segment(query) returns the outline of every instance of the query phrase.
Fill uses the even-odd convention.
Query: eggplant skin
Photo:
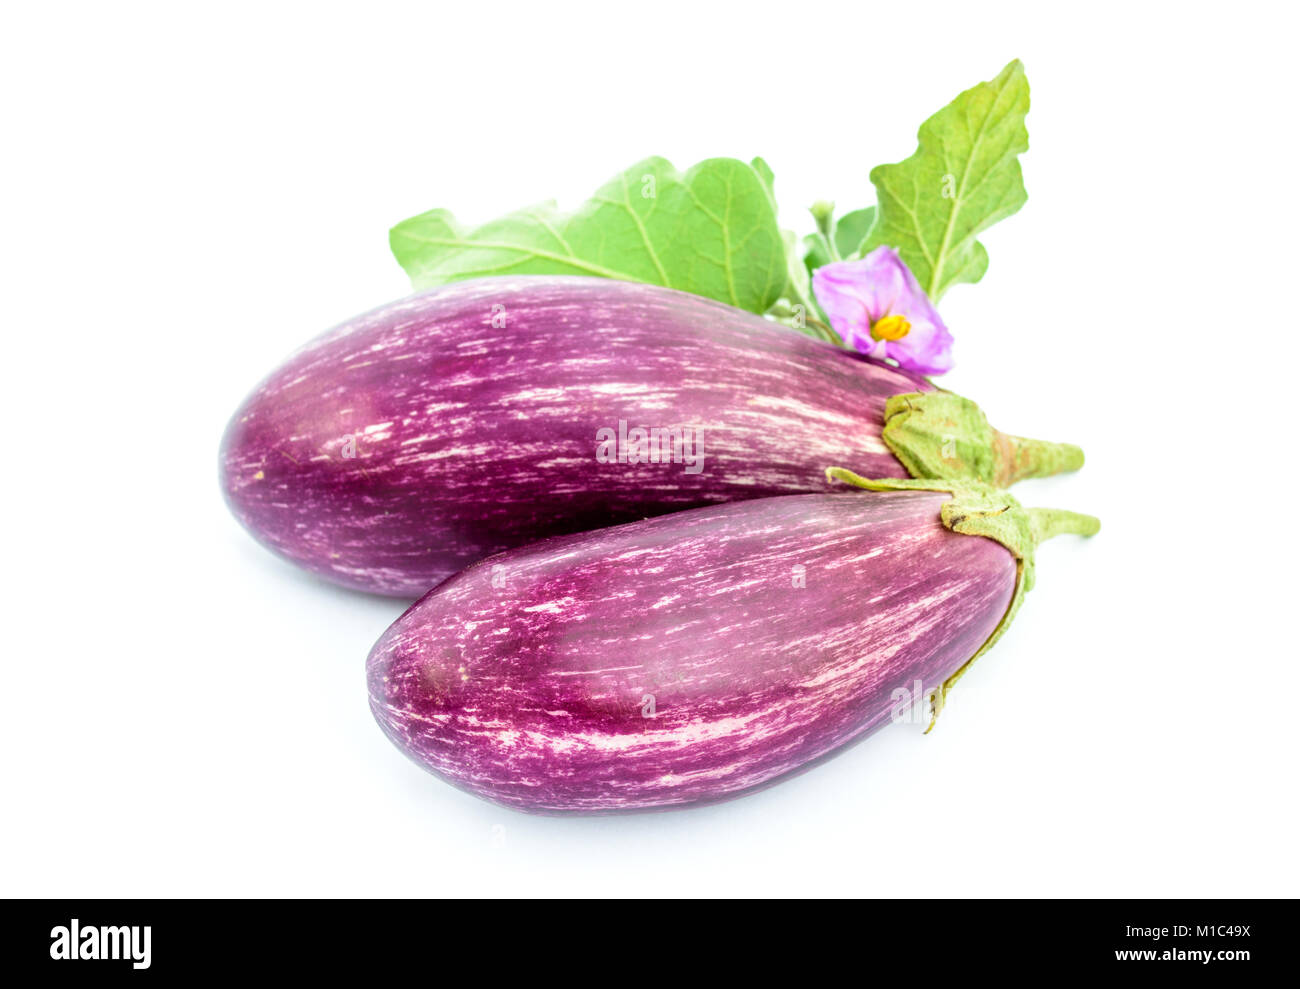
[[[706,505],[779,494],[827,491],[824,468],[840,464],[866,476],[904,477],[907,473],[880,439],[885,401],[892,395],[931,388],[924,380],[728,306],[666,288],[594,278],[535,277],[477,279],[414,296],[354,319],[303,347],[260,385],[233,416],[222,443],[220,467],[222,489],[233,514],[264,546],[311,571],[351,588],[411,598],[484,556],[546,538]],[[621,419],[629,428],[702,428],[702,460],[693,474],[684,463],[602,463],[597,456],[599,429],[617,430]]]
[[[818,762],[888,723],[899,690],[936,687],[965,663],[991,635],[1010,603],[1017,565],[1010,551],[991,539],[952,533],[938,519],[945,493],[856,493],[785,496],[709,507],[579,535],[560,537],[484,560],[434,588],[391,626],[370,652],[367,669],[372,711],[387,736],[418,764],[464,790],[511,808],[538,813],[609,813],[663,809],[716,802],[756,791]]]

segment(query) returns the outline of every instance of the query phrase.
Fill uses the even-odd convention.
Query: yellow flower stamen
[[[911,326],[910,322],[904,317],[900,315],[889,315],[884,317],[871,326],[870,332],[872,337],[877,340],[894,341],[901,339],[909,333]]]

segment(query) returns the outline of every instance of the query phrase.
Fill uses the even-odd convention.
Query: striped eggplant
[[[539,813],[604,813],[664,809],[714,802],[753,792],[810,767],[876,730],[920,696],[950,682],[1006,626],[1031,578],[1034,542],[1060,531],[1095,532],[1095,520],[1069,513],[1026,511],[1001,491],[949,488],[956,496],[925,489],[795,495],[707,507],[594,532],[549,540],[480,561],[429,592],[388,629],[368,657],[371,709],[385,733],[418,764],[464,790],[509,807]]]
[[[925,380],[708,299],[649,285],[580,277],[515,277],[473,280],[419,294],[359,317],[311,342],[266,379],[232,417],[221,450],[221,486],[234,515],[265,546],[308,569],[348,587],[412,598],[482,556],[537,540],[705,505],[779,494],[826,491],[823,469],[838,462],[880,478],[951,468],[964,457],[1001,480],[1079,466],[1070,447],[1062,463],[1044,463],[1040,448],[994,432],[982,418],[968,444],[949,410],[932,417],[946,444],[930,438],[931,462],[910,438],[923,399],[964,401],[933,390]],[[881,432],[892,399],[894,440]]]

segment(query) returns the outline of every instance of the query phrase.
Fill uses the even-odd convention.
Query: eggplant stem
[[[991,539],[1005,547],[1016,560],[1016,575],[1010,602],[1000,622],[979,649],[932,693],[930,723],[925,732],[932,730],[945,703],[946,694],[972,664],[995,644],[1015,617],[1026,593],[1035,585],[1034,551],[1041,542],[1060,534],[1095,535],[1100,529],[1100,521],[1093,516],[1062,509],[1025,508],[1009,493],[980,481],[969,479],[867,479],[841,467],[829,467],[825,471],[828,481],[837,481],[873,491],[937,491],[953,495],[940,506],[940,521],[949,530],[960,534]]]
[[[1100,520],[1093,516],[1062,509],[1038,508],[1030,508],[1025,510],[1029,517],[1035,545],[1039,544],[1058,535],[1071,534],[1082,536],[1092,536],[1100,531]]]
[[[1022,479],[1045,477],[1082,468],[1085,454],[1077,445],[1016,436],[994,429],[977,404],[948,391],[900,393],[887,399],[881,437],[912,478],[976,480],[1003,489]]]

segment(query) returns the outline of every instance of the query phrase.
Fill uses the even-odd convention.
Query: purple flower
[[[951,334],[906,265],[892,248],[881,245],[860,261],[835,262],[814,270],[812,279],[815,296],[830,320],[832,327],[849,346],[876,359],[892,358],[902,368],[926,374],[940,374],[953,368]]]

